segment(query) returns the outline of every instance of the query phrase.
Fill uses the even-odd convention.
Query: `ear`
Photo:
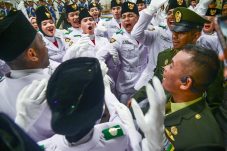
[[[181,81],[180,88],[182,90],[188,90],[192,87],[193,81],[190,77],[183,77],[182,79],[181,77]]]
[[[201,35],[201,32],[196,32],[193,34],[194,38],[193,36],[193,41],[191,42],[196,43],[198,39]]]
[[[27,59],[31,61],[36,62],[39,60],[38,55],[34,48],[29,48],[26,53]]]

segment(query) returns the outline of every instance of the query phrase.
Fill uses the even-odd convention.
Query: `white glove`
[[[196,6],[194,10],[195,10],[195,12],[201,16],[205,16],[206,12],[208,8],[208,5],[214,0],[200,0],[198,4]]]
[[[89,46],[90,37],[87,35],[83,35],[79,40],[76,44],[75,42],[71,47],[68,47],[70,48],[66,50],[66,54],[64,56],[62,60],[63,60],[63,62],[70,59],[75,58],[82,57],[86,57],[88,56],[84,55],[84,52],[88,50],[87,49]]]
[[[151,15],[155,13],[162,5],[168,1],[169,0],[152,0],[150,4],[148,6],[146,10],[147,13]]]
[[[102,73],[103,78],[104,78],[108,71],[108,67],[107,66],[103,61],[99,61],[100,65],[100,66]]]
[[[16,123],[26,131],[28,131],[30,128],[36,121],[43,112],[44,110],[47,106],[45,92],[46,94],[46,88],[48,80],[46,79],[44,79],[40,81],[35,80],[29,85],[23,88],[20,92],[17,98],[16,107],[16,114],[15,123]]]
[[[128,108],[128,107],[123,104],[119,102],[115,107],[116,107],[116,111],[122,122],[122,123],[130,129],[132,129],[136,130],[135,127],[131,113]]]
[[[113,59],[114,63],[116,64],[120,64],[120,62],[119,55],[117,50],[113,48],[111,48],[108,50]]]
[[[143,115],[142,111],[137,103],[133,98],[132,101],[132,108],[138,125],[143,132],[147,141],[148,146],[147,147],[151,149],[149,150],[159,151],[161,150],[164,140],[164,121],[165,109],[166,97],[162,86],[161,83],[157,77],[154,77],[153,80],[154,89],[149,83],[146,88],[148,99],[150,106],[149,110],[148,111],[145,116]]]
[[[103,33],[107,32],[106,23],[103,21],[99,21],[95,29],[95,33],[96,35],[105,36],[105,34]]]

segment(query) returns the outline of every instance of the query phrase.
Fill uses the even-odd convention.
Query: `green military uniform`
[[[165,126],[165,132],[167,137],[172,143],[172,144],[176,150],[184,150],[192,146],[204,144],[216,144],[222,146],[224,145],[223,138],[219,125],[217,123],[204,98],[202,97],[200,100],[193,104],[184,108],[174,112],[167,115],[164,122]]]
[[[206,20],[198,15],[194,12],[188,9],[180,7],[179,7],[174,10],[175,24],[176,25],[173,30],[176,32],[183,32],[198,28],[200,29],[207,20]],[[210,85],[207,91],[207,101],[209,105],[213,110],[215,112],[216,112],[216,108],[218,108],[221,103],[223,99],[223,90],[224,92],[223,83],[223,69],[222,64],[218,74],[218,75],[214,82]],[[157,61],[157,65],[155,71],[154,76],[157,76],[162,82],[163,67],[169,64],[178,51],[179,50],[173,49],[168,49],[159,53]],[[141,101],[147,98],[146,93],[145,87],[143,87],[133,96],[137,101]],[[153,81],[149,81],[150,83]]]

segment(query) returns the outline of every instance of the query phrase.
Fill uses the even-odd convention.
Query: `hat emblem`
[[[116,3],[119,4],[120,4],[120,0],[116,0]]]
[[[130,10],[133,10],[134,8],[134,4],[130,3],[128,3],[128,6]]]
[[[93,6],[96,7],[96,5],[97,4],[93,3]]]
[[[74,4],[75,5],[72,5],[73,10],[76,10],[77,8],[78,7]]]
[[[175,20],[177,23],[181,21],[182,15],[180,11],[177,11],[175,14]]]
[[[216,9],[211,9],[210,11],[210,15],[212,15],[212,16],[216,14]]]
[[[46,12],[45,11],[45,16],[46,14],[47,18],[51,18],[51,17],[50,13]]]
[[[183,0],[177,0],[178,5],[182,6],[181,5],[183,4]]]

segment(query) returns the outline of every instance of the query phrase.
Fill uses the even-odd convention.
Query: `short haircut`
[[[189,44],[185,46],[182,51],[183,51],[192,55],[191,62],[190,66],[191,65],[193,69],[191,70],[193,78],[193,87],[196,91],[200,91],[201,92],[207,89],[210,84],[216,79],[219,70],[220,64],[220,62],[216,53],[214,50],[208,49],[198,45]]]

